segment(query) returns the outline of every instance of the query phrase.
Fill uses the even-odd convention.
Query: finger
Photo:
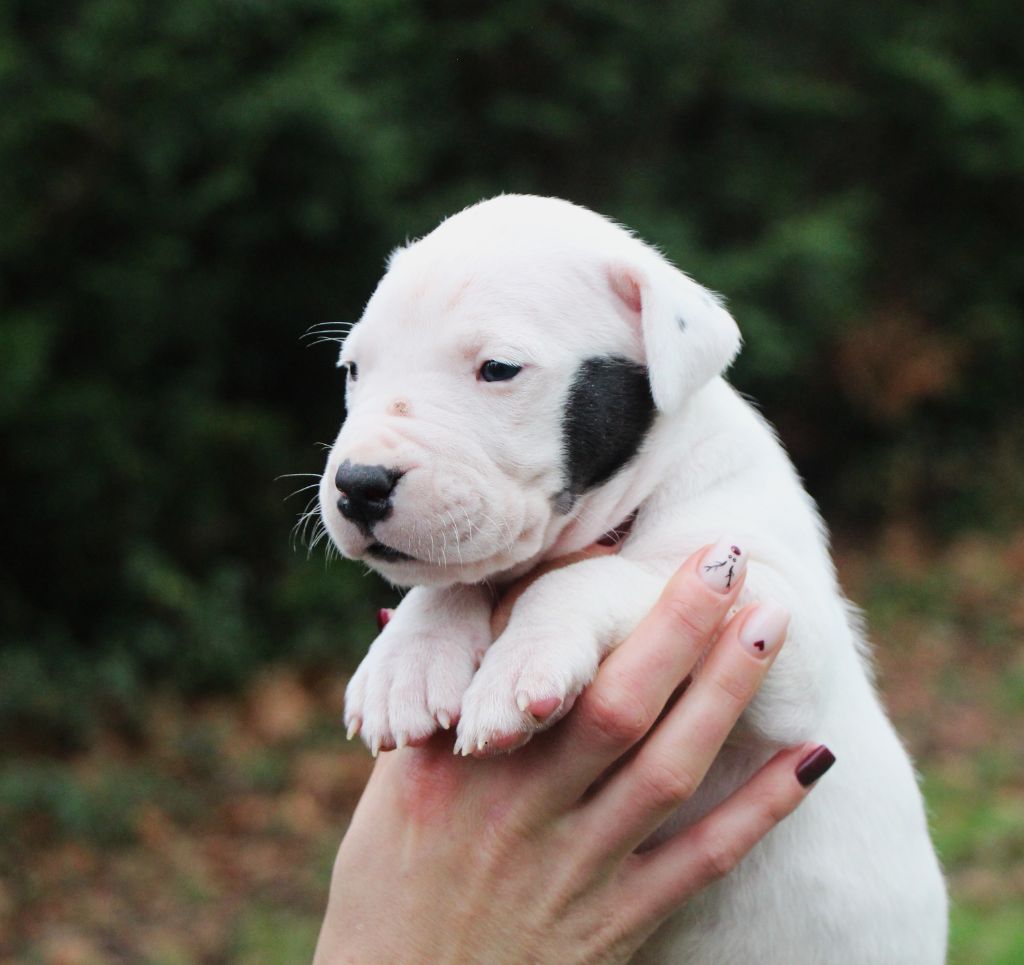
[[[699,821],[650,851],[633,857],[624,876],[623,884],[628,894],[644,896],[635,911],[648,922],[655,924],[704,887],[728,874],[759,841],[802,802],[836,759],[824,745],[806,744],[778,753],[744,785]]]
[[[784,641],[789,622],[788,611],[769,600],[745,608],[727,625],[688,689],[665,716],[632,758],[613,774],[581,811],[585,823],[614,828],[623,854],[634,849],[695,793],[731,730],[761,684]]]
[[[545,765],[560,773],[557,805],[579,798],[596,778],[646,734],[663,710],[667,701],[698,661],[742,587],[746,556],[733,542],[723,542],[694,553],[672,577],[655,606],[628,639],[604,661],[593,684],[580,697],[573,712],[553,734]],[[711,580],[705,580],[707,560],[718,560],[720,546],[732,547],[740,555],[727,587],[715,571]]]
[[[539,578],[555,570],[596,556],[611,555],[617,552],[618,546],[596,543],[584,549],[543,563],[513,583],[505,590],[494,609],[491,620],[492,635],[495,639],[503,632],[509,621],[513,607],[521,595]]]

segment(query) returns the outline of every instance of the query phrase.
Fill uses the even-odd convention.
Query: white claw
[[[399,734],[396,740],[396,749],[403,749],[406,745],[406,734]]]
[[[445,711],[439,711],[436,716],[436,719],[439,725],[445,730],[451,729],[451,718]]]
[[[520,710],[525,713],[528,709],[530,701],[528,695],[524,693],[520,693],[517,697],[517,704]]]
[[[347,734],[347,740],[351,741],[358,732],[360,726],[360,722],[358,718],[354,718],[348,725]]]
[[[381,742],[379,737],[373,739],[370,749],[372,755],[375,759],[377,757],[380,749]]]

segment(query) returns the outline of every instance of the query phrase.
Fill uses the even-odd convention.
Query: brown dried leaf
[[[965,353],[959,345],[946,335],[930,330],[925,320],[900,308],[891,308],[881,312],[865,324],[853,328],[841,339],[836,352],[836,374],[843,391],[852,401],[881,421],[890,422],[903,417],[921,400],[943,396],[957,384]]]
[[[308,728],[315,708],[311,696],[301,685],[295,675],[281,669],[277,669],[262,675],[251,689],[247,698],[248,714],[251,725],[264,739],[274,742],[295,738]]]

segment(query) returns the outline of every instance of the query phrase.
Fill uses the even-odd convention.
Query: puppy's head
[[[626,231],[590,211],[560,200],[504,195],[468,209],[442,223],[433,233],[392,255],[388,270],[343,346],[339,363],[345,374],[347,416],[328,459],[320,490],[321,511],[331,537],[346,556],[363,560],[397,585],[474,583],[534,558],[552,544],[580,498],[611,480],[635,456],[655,418],[681,409],[696,390],[723,371],[740,346],[736,324],[715,298]]]

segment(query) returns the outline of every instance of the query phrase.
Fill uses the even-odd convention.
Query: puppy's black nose
[[[353,464],[347,460],[337,468],[335,482],[340,495],[337,505],[340,513],[347,519],[366,529],[385,518],[391,511],[391,495],[403,472],[378,465]]]

